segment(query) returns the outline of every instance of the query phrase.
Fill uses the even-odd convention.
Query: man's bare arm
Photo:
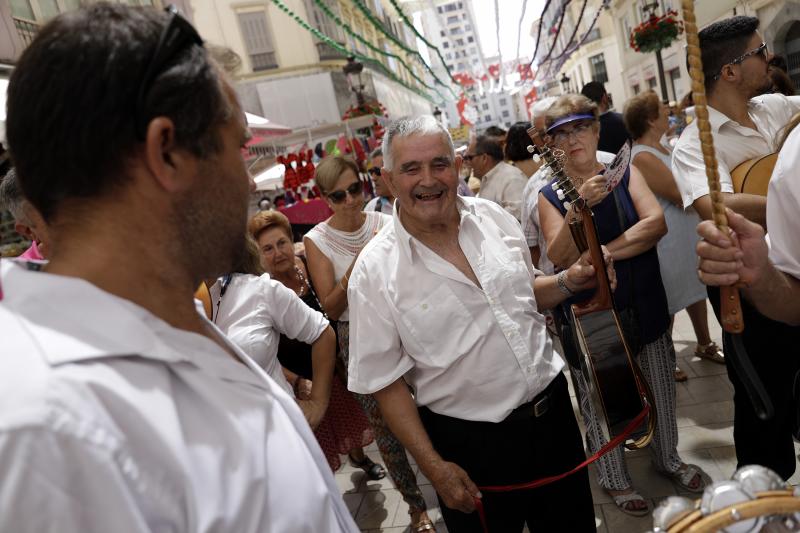
[[[742,215],[749,220],[758,224],[766,229],[766,197],[751,194],[739,193],[722,193],[726,207]],[[695,199],[692,205],[703,220],[712,220],[711,200],[709,195]]]
[[[399,378],[392,384],[373,394],[379,405],[384,419],[393,433],[415,459],[422,472],[431,482],[439,495],[448,507],[470,514],[475,510],[474,497],[482,497],[477,487],[464,470],[454,463],[445,461],[436,451],[427,434],[419,416],[417,407],[403,378]]]

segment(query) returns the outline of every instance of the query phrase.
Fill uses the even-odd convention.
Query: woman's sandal
[[[609,494],[620,511],[632,516],[645,516],[651,512],[650,505],[642,496],[635,491],[633,491],[627,494],[622,494],[614,495],[609,492]],[[646,506],[640,509],[628,505],[633,502],[637,502],[639,501],[644,502]]]
[[[369,457],[365,455],[363,460],[357,461],[351,456],[348,454],[352,466],[362,469],[370,480],[380,480],[386,476],[386,471],[382,466],[372,461]]]
[[[436,533],[436,530],[431,520],[426,518],[421,520],[417,523],[410,526],[411,533]]]
[[[695,356],[720,364],[725,364],[725,359],[723,351],[713,341],[706,345],[702,345],[698,344],[695,352]]]
[[[706,476],[700,467],[690,464],[684,464],[678,471],[670,473],[657,469],[661,474],[671,479],[683,489],[692,493],[700,493],[704,491],[706,484]],[[700,482],[694,489],[689,485],[695,477],[699,478]]]

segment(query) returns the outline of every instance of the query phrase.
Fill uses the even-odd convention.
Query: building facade
[[[303,128],[338,122],[347,109],[356,102],[342,68],[346,62],[346,54],[311,34],[286,13],[269,1],[244,2],[236,0],[191,0],[196,28],[207,42],[231,51],[242,60],[236,73],[237,88],[246,110],[294,128]],[[412,90],[392,80],[381,71],[381,64],[411,88],[425,90],[413,76],[424,79],[422,66],[414,56],[403,51],[386,33],[412,50],[417,48],[408,29],[381,0],[360,0],[371,16],[365,15],[352,0],[319,0],[323,7],[314,0],[284,0],[284,4],[300,18],[345,49],[362,54],[373,61],[365,62],[361,80],[367,100],[376,99],[385,105],[390,117],[429,112],[433,107],[429,101]],[[395,59],[376,52],[348,34],[327,14],[332,13],[374,47],[402,58],[411,70],[407,69]],[[370,16],[379,21],[385,34],[370,21]]]

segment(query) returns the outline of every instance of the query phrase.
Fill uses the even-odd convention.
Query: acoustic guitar
[[[595,268],[597,283],[594,296],[586,302],[571,305],[570,309],[580,350],[579,365],[581,371],[586,378],[591,401],[604,422],[601,426],[605,439],[610,440],[622,433],[627,426],[649,408],[646,430],[637,432],[625,445],[630,449],[642,448],[650,443],[655,427],[656,413],[652,393],[637,364],[626,340],[617,311],[614,306],[609,282],[593,213],[576,189],[564,170],[557,156],[545,143],[539,132],[531,127],[527,132],[544,162],[551,170],[555,178],[553,189],[557,191],[559,198],[576,207],[580,216],[579,223],[569,225],[573,238],[580,252],[588,250]]]
[[[731,176],[735,193],[745,193],[766,196],[770,179],[776,163],[778,155],[777,152],[745,161],[736,166],[731,172]]]

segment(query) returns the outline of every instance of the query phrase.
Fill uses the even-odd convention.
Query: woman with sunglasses
[[[358,255],[371,238],[386,224],[392,221],[391,217],[376,211],[364,211],[363,187],[358,168],[352,160],[339,156],[328,156],[319,163],[315,172],[315,180],[333,214],[330,218],[311,229],[304,237],[304,242],[310,277],[323,308],[331,320],[337,320],[337,329],[341,356],[346,368],[349,360],[349,332],[347,292],[349,276]],[[408,505],[414,532],[433,532],[433,525],[426,513],[427,506],[416,481],[416,477],[407,459],[406,451],[388,428],[380,413],[377,403],[371,395],[354,394],[367,414],[383,459],[392,479]]]
[[[670,334],[667,301],[660,274],[656,245],[667,229],[661,207],[639,171],[633,166],[628,167],[618,183],[608,183],[604,174],[606,167],[597,160],[599,125],[597,105],[583,95],[564,95],[548,109],[545,120],[553,148],[564,153],[564,169],[576,188],[593,212],[600,243],[606,246],[613,257],[618,282],[613,301],[617,310],[635,318],[629,322],[629,334],[638,337],[640,348],[635,356],[653,393],[657,414],[656,430],[651,445],[652,458],[656,470],[671,478],[685,490],[700,493],[705,486],[700,468],[683,463],[677,451],[676,401],[673,374],[676,357]],[[580,256],[567,223],[577,215],[572,206],[566,207],[551,186],[544,186],[539,195],[539,214],[547,245],[548,256],[557,268],[566,268]],[[648,515],[650,505],[634,490],[621,447],[617,447],[598,461],[599,484],[609,493],[620,510],[631,515]],[[594,453],[605,444],[600,419],[587,393],[587,377],[573,369],[581,411],[587,430],[589,453]],[[567,300],[567,305],[589,299],[594,291],[584,291]]]

